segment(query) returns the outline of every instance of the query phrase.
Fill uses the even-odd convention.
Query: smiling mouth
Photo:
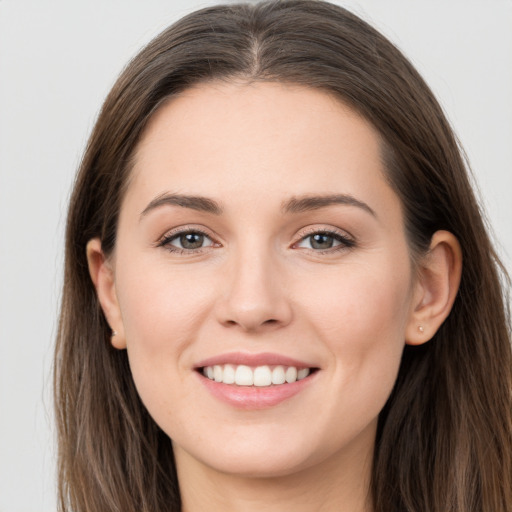
[[[300,368],[293,366],[276,365],[274,366],[266,365],[253,367],[245,365],[224,364],[220,365],[207,366],[197,369],[203,376],[212,381],[225,384],[231,384],[236,386],[259,387],[265,387],[291,384],[304,379],[319,369],[317,368]]]

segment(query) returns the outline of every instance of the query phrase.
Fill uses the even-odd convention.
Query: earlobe
[[[112,330],[111,344],[118,349],[126,349],[123,324],[120,310],[115,289],[114,273],[111,264],[105,256],[102,250],[101,242],[98,238],[94,238],[87,243],[86,250],[89,272],[95,288],[98,299],[106,319]]]
[[[445,231],[437,231],[432,238],[429,250],[419,265],[417,281],[413,298],[412,309],[406,331],[406,343],[410,345],[417,345],[422,344],[430,340],[450,313],[458,291],[462,269],[462,254],[459,242],[452,233]]]

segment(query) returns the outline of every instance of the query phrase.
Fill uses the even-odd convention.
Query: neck
[[[177,446],[175,450],[182,503],[182,512],[198,512],[206,510],[213,512],[262,512],[281,512],[286,509],[296,512],[309,512],[313,510],[320,512],[372,512],[373,508],[369,490],[370,486],[373,445],[344,457],[336,454],[318,464],[284,476],[262,477],[251,477],[222,473],[195,460]]]

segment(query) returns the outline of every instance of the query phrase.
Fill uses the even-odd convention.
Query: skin
[[[274,83],[211,83],[195,87],[170,100],[153,117],[137,149],[133,172],[120,212],[117,245],[111,258],[104,257],[99,240],[91,240],[87,248],[91,275],[108,322],[117,333],[111,341],[119,350],[127,349],[135,384],[150,414],[173,441],[184,510],[371,511],[368,490],[377,419],[394,385],[404,344],[427,343],[448,314],[457,289],[460,272],[460,248],[451,233],[439,232],[433,236],[430,254],[413,266],[405,235],[400,200],[385,180],[378,135],[371,125],[338,100],[312,89]],[[200,360],[230,352],[256,353],[271,352],[308,362],[319,370],[303,391],[274,407],[246,411],[218,400],[202,385],[195,368]],[[312,195],[345,194],[362,204],[332,204],[302,212],[282,211],[287,200]],[[220,214],[167,203],[148,208],[162,193],[207,197],[223,208]],[[206,232],[204,247],[178,251],[178,230]],[[333,247],[321,250],[312,245],[311,233],[332,232]]]

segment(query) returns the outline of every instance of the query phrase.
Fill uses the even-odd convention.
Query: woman
[[[157,37],[126,68],[106,100],[90,140],[76,182],[68,217],[65,284],[55,364],[56,402],[60,442],[60,496],[62,510],[93,511],[233,510],[468,511],[511,511],[511,356],[503,271],[488,238],[455,138],[429,88],[398,50],[371,27],[342,8],[318,1],[284,1],[212,8],[189,15]]]

